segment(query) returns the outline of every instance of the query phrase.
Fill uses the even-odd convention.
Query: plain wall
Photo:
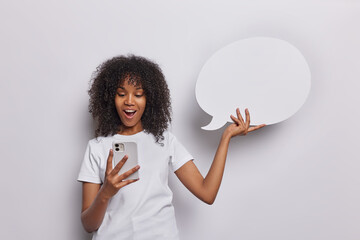
[[[195,99],[195,82],[202,66],[216,50],[234,41],[244,38],[258,36],[276,37],[287,41],[297,47],[308,61],[312,74],[312,88],[307,102],[294,116],[284,122],[270,126],[244,137],[234,138],[231,142],[223,181],[214,205],[209,206],[196,199],[171,173],[170,184],[174,192],[174,202],[181,239],[306,240],[324,239],[331,240],[360,240],[360,196],[359,128],[360,115],[359,104],[360,6],[358,1],[330,0],[278,1],[260,0],[219,0],[175,1],[171,0],[61,1],[37,0],[33,1],[0,1],[1,50],[0,75],[1,143],[1,171],[0,239],[22,239],[85,240],[91,238],[83,229],[80,222],[81,186],[76,180],[87,142],[93,136],[94,126],[88,110],[88,83],[92,73],[101,62],[115,55],[133,53],[153,59],[162,67],[172,93],[173,113],[172,131],[195,157],[195,162],[204,176],[209,168],[223,129],[212,131],[201,130],[211,119],[198,105]],[[239,94],[247,89],[239,86]],[[215,97],[222,101],[221,94]]]

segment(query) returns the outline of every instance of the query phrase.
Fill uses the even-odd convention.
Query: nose
[[[127,98],[125,100],[125,105],[129,105],[130,106],[134,105],[134,96],[132,94],[128,94]]]

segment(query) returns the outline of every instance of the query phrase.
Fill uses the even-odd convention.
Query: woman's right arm
[[[81,220],[85,230],[88,232],[92,232],[97,230],[100,226],[103,220],[109,200],[123,187],[138,180],[139,179],[131,180],[123,180],[135,172],[141,167],[137,166],[119,176],[118,173],[126,161],[128,157],[126,155],[112,170],[112,163],[113,153],[111,149],[108,157],[106,169],[104,183],[103,185],[93,183],[85,182],[83,184],[82,211],[81,216]]]
[[[102,222],[108,203],[109,199],[105,197],[101,190],[101,185],[99,184],[84,182],[83,184],[82,203],[82,207],[81,220],[85,230],[88,232],[92,232],[98,229]]]

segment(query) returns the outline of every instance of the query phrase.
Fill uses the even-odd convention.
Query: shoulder
[[[164,141],[163,139],[164,144],[168,144],[172,142],[175,138],[175,135],[171,132],[169,130],[165,130],[163,133]]]
[[[89,140],[88,142],[88,146],[97,147],[95,146],[100,146],[106,142],[107,140],[108,139],[112,137],[107,137],[99,136],[101,137],[97,137]]]
[[[145,131],[141,136],[141,139],[146,140],[156,145],[162,146],[166,146],[170,144],[173,140],[175,136],[170,132],[170,131],[166,130],[162,133],[162,139],[159,140],[159,142],[156,142],[156,138],[152,133],[148,132]]]
[[[161,142],[165,145],[164,146],[172,148],[170,147],[172,147],[178,143],[178,141],[175,135],[171,132],[167,130],[166,131],[165,130],[163,134],[164,140]]]
[[[107,152],[111,146],[113,140],[113,136],[109,136],[105,137],[101,136],[102,137],[97,137],[92,139],[88,141],[88,143],[87,147],[90,152],[94,154],[101,154],[101,155],[105,154],[105,156]]]
[[[166,130],[166,132],[165,130],[163,134],[164,140],[171,140],[175,138],[175,135],[171,132],[169,130]]]

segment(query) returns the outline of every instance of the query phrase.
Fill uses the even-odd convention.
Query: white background
[[[223,181],[215,205],[208,206],[198,200],[172,175],[170,181],[173,191],[178,224],[182,239],[301,240],[305,239],[350,240],[360,239],[360,202],[359,121],[360,31],[360,8],[358,1],[330,0],[281,1],[257,0],[190,0],[176,1],[168,0],[64,1],[0,1],[1,50],[0,75],[1,143],[1,171],[0,239],[29,239],[82,240],[90,239],[90,235],[84,232],[80,223],[81,185],[75,181],[87,142],[93,135],[93,124],[88,110],[88,82],[92,73],[101,62],[115,55],[131,53],[142,55],[158,62],[166,75],[172,95],[173,113],[172,131],[195,157],[197,166],[206,175],[223,129],[211,132],[199,129],[210,121],[211,117],[202,111],[195,101],[195,83],[201,67],[216,50],[232,42],[246,37],[265,36],[280,38],[296,46],[308,61],[312,74],[312,88],[308,99],[300,111],[288,120],[244,137],[232,139]],[[224,93],[215,96],[220,102]],[[239,86],[239,94],[247,89]]]

